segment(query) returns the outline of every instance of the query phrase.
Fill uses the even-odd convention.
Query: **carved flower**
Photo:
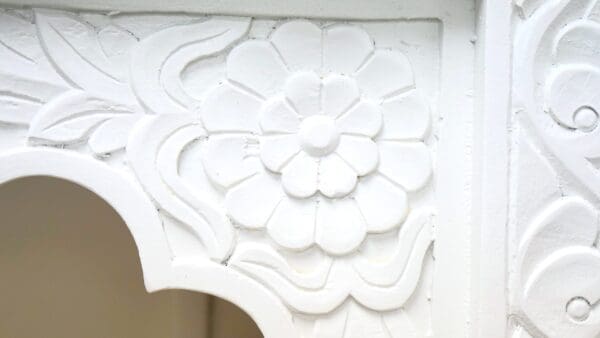
[[[388,50],[375,49],[373,42],[366,32],[356,26],[334,25],[322,28],[306,21],[292,21],[279,26],[267,40],[249,40],[235,47],[227,58],[227,81],[209,92],[201,107],[203,123],[209,135],[203,158],[205,171],[212,182],[226,191],[225,208],[234,222],[245,228],[266,228],[271,237],[283,247],[300,250],[316,244],[330,254],[345,254],[357,248],[368,232],[383,232],[400,225],[408,211],[407,192],[422,188],[431,175],[431,166],[428,148],[422,141],[430,124],[428,110],[416,91],[410,63],[403,54]]]

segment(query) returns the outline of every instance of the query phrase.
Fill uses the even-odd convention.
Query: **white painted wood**
[[[509,2],[493,1],[481,1],[478,13],[477,27],[476,110],[480,112],[475,118],[475,139],[474,150],[480,160],[475,162],[474,196],[473,200],[474,224],[480,225],[472,227],[473,265],[471,278],[473,295],[471,310],[472,323],[470,337],[506,337],[508,317],[507,268],[507,230],[509,203],[509,143],[510,131],[507,127],[510,119],[510,94],[511,79],[510,75],[512,43],[511,24],[513,9]]]
[[[520,14],[515,20],[514,70],[513,79],[514,101],[513,134],[513,170],[511,227],[509,268],[513,273],[510,278],[512,327],[515,337],[539,336],[558,337],[596,337],[600,329],[600,319],[595,309],[598,301],[598,183],[597,152],[598,128],[597,81],[598,73],[597,57],[599,36],[597,31],[599,7],[597,1],[552,1],[544,2],[526,1],[519,4]]]
[[[211,293],[234,302],[250,314],[267,337],[593,337],[598,334],[597,301],[598,174],[596,145],[599,116],[597,107],[599,6],[593,0],[556,0],[474,1],[462,0],[317,2],[273,1],[118,1],[31,0],[34,10],[6,0],[0,14],[0,181],[24,176],[53,175],[79,183],[103,197],[123,216],[137,243],[148,289],[181,288]]]

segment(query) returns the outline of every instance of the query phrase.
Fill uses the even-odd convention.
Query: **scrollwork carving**
[[[598,230],[598,214],[597,205],[600,194],[597,160],[600,154],[599,107],[600,68],[598,64],[599,40],[598,1],[561,0],[545,2],[529,1],[530,11],[517,22],[515,49],[515,69],[514,88],[516,109],[524,111],[535,132],[543,142],[543,149],[551,152],[558,160],[557,166],[562,166],[582,184],[581,189],[589,190],[596,199],[591,203],[577,196],[588,196],[587,192],[571,187],[561,189],[560,194],[575,195],[564,197],[547,205],[529,224],[517,249],[515,280],[513,299],[517,321],[524,326],[521,335],[526,335],[525,331],[536,337],[596,337],[600,331],[600,323],[595,310],[598,299],[598,267],[600,255],[597,248]],[[527,209],[527,204],[517,207]]]
[[[539,5],[533,15],[519,25],[515,48],[517,55],[515,59],[515,99],[518,109],[522,109],[527,113],[538,133],[548,147],[574,175],[600,198],[598,170],[593,163],[600,155],[600,131],[597,127],[599,119],[598,96],[595,91],[600,73],[595,55],[598,51],[597,43],[600,39],[598,24],[594,15],[597,11],[596,1],[554,1],[547,4]]]
[[[600,330],[600,318],[594,308],[600,298],[598,290],[600,271],[600,252],[596,249],[598,235],[600,213],[587,202],[579,198],[571,197],[553,202],[534,220],[524,237],[519,247],[519,266],[518,279],[520,287],[518,300],[526,317],[525,323],[530,332],[550,337],[595,337]]]

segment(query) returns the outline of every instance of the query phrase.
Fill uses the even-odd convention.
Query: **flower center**
[[[334,121],[331,117],[322,115],[315,115],[306,118],[302,121],[299,132],[300,143],[303,149],[309,154],[315,156],[323,156],[332,152],[338,146],[340,135]]]

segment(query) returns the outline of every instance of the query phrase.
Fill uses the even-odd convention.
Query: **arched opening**
[[[262,337],[261,333],[249,316],[232,304],[209,295],[181,290],[170,290],[147,294],[144,288],[137,250],[127,227],[117,213],[103,200],[91,192],[73,183],[48,177],[29,177],[0,185],[0,300],[0,337],[23,338],[27,337],[148,338],[158,337],[191,338]]]

